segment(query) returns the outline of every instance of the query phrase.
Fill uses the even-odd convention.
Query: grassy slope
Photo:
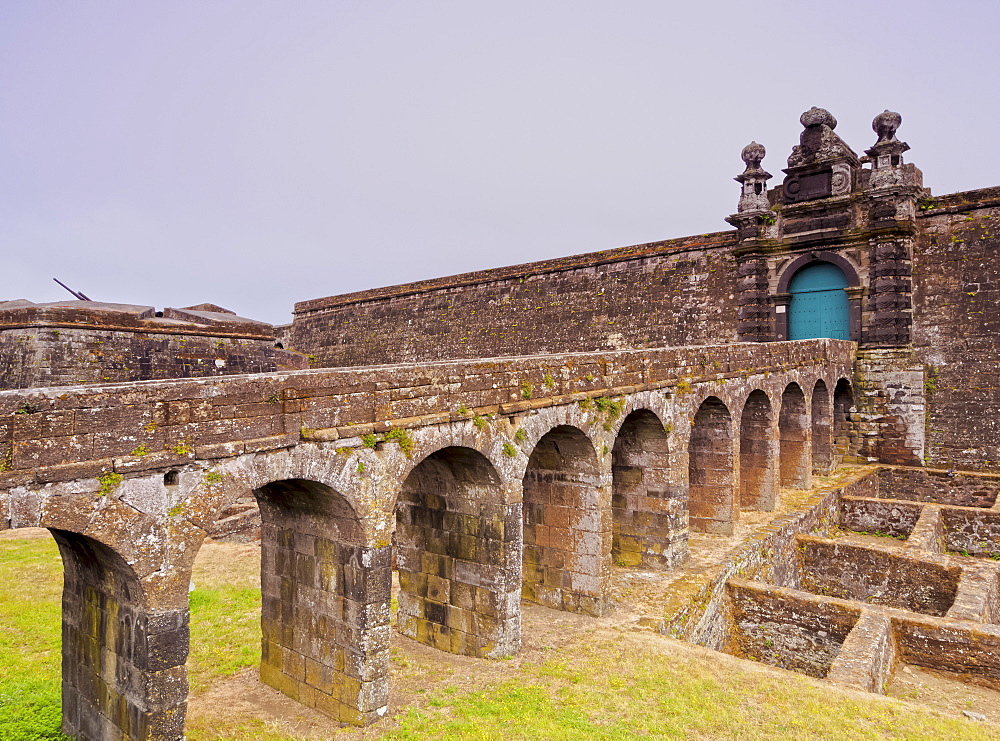
[[[894,701],[843,692],[803,677],[771,672],[693,649],[681,650],[658,636],[623,631],[619,638],[600,638],[553,652],[542,664],[523,663],[515,678],[487,688],[459,689],[449,686],[431,692],[423,705],[403,711],[397,724],[367,730],[364,738],[403,741],[430,739],[544,739],[555,741],[649,738],[722,739],[997,739],[997,727],[940,717]],[[59,599],[61,564],[52,540],[0,541],[0,737],[5,741],[31,741],[58,738],[59,673]],[[259,661],[259,594],[250,571],[245,574],[196,572],[197,589],[192,596],[192,651],[189,666],[195,691]],[[293,737],[252,718],[236,718],[189,728],[191,741],[296,741]],[[345,728],[343,735],[357,738],[357,731]],[[250,558],[240,569],[256,568]]]

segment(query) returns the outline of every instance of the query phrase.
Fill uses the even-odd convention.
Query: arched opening
[[[340,493],[321,483],[301,478],[272,482],[254,491],[261,513],[261,539],[262,641],[261,680],[278,690],[347,724],[366,725],[385,713],[388,700],[388,656],[389,604],[391,584],[391,548],[366,546],[363,529],[352,507]]]
[[[653,568],[669,568],[677,564],[683,556],[684,531],[683,518],[683,500],[670,478],[668,438],[658,418],[650,410],[636,410],[624,420],[612,451],[612,517],[613,523],[612,556],[616,563],[626,566],[640,565]]]
[[[693,422],[689,447],[689,505],[691,530],[732,535],[738,511],[735,505],[734,445],[731,414],[723,402],[716,397],[708,397],[700,406]]]
[[[849,285],[848,279],[841,268],[829,262],[816,261],[798,270],[791,279],[788,290],[791,297],[788,312],[788,339],[793,340],[819,338],[850,339],[849,299],[845,290]]]
[[[856,426],[852,419],[854,404],[853,391],[851,385],[847,380],[842,378],[838,381],[834,391],[833,408],[833,466],[838,466],[845,462],[854,462],[857,452],[858,446]]]
[[[63,733],[89,738],[150,738],[154,729],[165,738],[179,738],[183,735],[187,691],[184,665],[187,658],[189,635],[187,608],[150,611],[138,576],[120,554],[101,542],[77,533],[50,528],[63,560],[62,633],[63,675],[62,679]]]
[[[833,413],[829,391],[824,381],[819,378],[814,386],[811,401],[812,439],[812,465],[814,474],[822,475],[830,472],[833,467]]]
[[[740,509],[769,511],[774,509],[777,499],[777,486],[775,472],[775,446],[772,429],[772,414],[770,401],[765,393],[758,389],[749,395],[743,409],[740,427]]]
[[[431,454],[415,467],[404,482],[396,506],[397,524],[395,538],[400,589],[397,623],[401,634],[441,650],[463,655],[494,658],[516,652],[520,647],[518,556],[519,508],[505,506],[500,480],[490,461],[473,448],[449,447]]]
[[[598,461],[592,443],[579,429],[560,425],[543,436],[530,456],[523,483],[524,546],[522,598],[553,608],[599,616],[605,609],[605,590],[610,559],[611,531],[608,514],[602,511]]]
[[[782,395],[781,409],[779,415],[779,431],[780,451],[779,455],[780,485],[784,487],[801,488],[808,488],[810,484],[811,472],[808,421],[804,394],[800,386],[793,382],[788,385]]]
[[[14,529],[0,531],[0,561],[4,566],[0,624],[7,650],[4,655],[6,671],[0,673],[0,738],[62,738],[59,732],[83,739],[182,738],[184,731],[187,694],[188,610],[176,605],[175,593],[154,608],[137,572],[116,549],[86,535],[53,527],[43,528],[14,521]]]

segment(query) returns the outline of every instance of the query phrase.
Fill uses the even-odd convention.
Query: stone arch
[[[778,425],[779,429],[779,465],[780,475],[779,482],[781,486],[796,488],[808,488],[810,484],[811,467],[810,460],[808,416],[804,394],[798,383],[794,382],[788,384],[782,394]]]
[[[426,456],[405,478],[397,500],[395,537],[400,584],[398,622],[400,633],[441,650],[464,655],[496,658],[516,652],[520,648],[519,577],[520,506],[504,503],[501,480],[495,468],[483,454],[468,447],[450,446]]]
[[[625,418],[620,427],[612,451],[612,556],[617,563],[630,566],[637,565],[654,568],[671,568],[683,558],[684,529],[683,524],[683,496],[673,483],[670,468],[669,439],[660,420],[650,409],[635,409]]]
[[[483,459],[482,463],[492,469],[502,488],[505,483],[503,466],[512,460],[503,453],[503,442],[509,442],[509,438],[498,432],[496,428],[501,422],[490,418],[485,428],[479,428],[471,418],[441,426],[417,429],[412,432],[416,450],[408,455],[393,443],[380,443],[374,451],[363,451],[381,459],[382,470],[401,484],[429,458],[442,455],[446,457],[451,454],[441,452],[451,449],[461,449],[475,452]],[[501,496],[494,496],[496,500],[510,501],[509,493],[504,489]]]
[[[860,279],[858,269],[849,259],[835,252],[823,251],[818,251],[799,256],[783,267],[777,281],[776,294],[784,294],[788,293],[790,283],[795,274],[802,268],[816,262],[827,262],[836,265],[845,275],[850,286],[855,287],[860,286]]]
[[[702,532],[732,534],[735,520],[738,515],[735,498],[734,444],[731,415],[728,408],[722,400],[714,396],[708,396],[700,405],[693,421],[689,445],[689,505],[691,530]]]
[[[740,454],[739,458],[740,482],[740,509],[769,511],[775,508],[777,500],[777,484],[775,468],[776,448],[773,431],[772,405],[766,393],[759,388],[750,393],[744,405],[740,423]]]
[[[854,406],[854,397],[852,384],[845,378],[840,378],[835,387],[833,401],[833,428],[832,432],[833,444],[832,462],[834,466],[838,466],[847,461],[853,461],[857,455],[858,443],[858,433],[856,425],[852,418]]]
[[[810,405],[812,429],[812,469],[814,474],[822,475],[830,472],[833,467],[833,410],[829,391],[824,379],[818,379],[813,388]]]
[[[261,514],[262,659],[260,676],[265,683],[347,724],[366,725],[385,714],[388,700],[388,642],[391,577],[391,549],[387,543],[375,548],[368,545],[357,513],[342,494],[324,483],[300,477],[270,482],[254,490]]]
[[[777,278],[774,297],[776,302],[776,339],[784,340],[789,338],[789,319],[790,285],[793,278],[801,269],[816,263],[829,263],[840,269],[848,283],[848,328],[850,340],[857,342],[861,340],[861,298],[859,289],[861,285],[860,270],[850,259],[838,253],[829,251],[816,251],[802,255],[788,262],[781,270]]]
[[[186,706],[186,662],[188,646],[188,617],[187,594],[190,561],[204,533],[181,522],[172,530],[165,529],[161,518],[139,511],[138,504],[156,510],[156,502],[141,498],[142,477],[130,477],[117,483],[112,492],[101,492],[95,479],[43,483],[39,488],[18,486],[0,491],[0,501],[11,518],[0,523],[1,528],[45,527],[57,543],[63,566],[62,618],[62,710],[64,731],[82,739],[113,738],[130,739],[163,738],[173,740],[182,738]]]
[[[220,461],[211,461],[212,467],[207,469],[197,466],[179,467],[179,482],[173,487],[172,501],[181,501],[193,524],[207,529],[233,505],[245,501],[248,491],[259,506],[256,490],[280,481],[308,481],[326,487],[342,499],[360,525],[365,545],[385,545],[391,532],[391,500],[387,503],[369,496],[372,473],[393,479],[397,469],[387,470],[384,461],[391,458],[364,447],[342,448],[339,454],[335,443],[299,443],[291,449],[255,453]],[[399,454],[399,458],[410,461]]]
[[[58,544],[64,567],[64,581],[62,602],[63,668],[62,686],[63,732],[83,738],[176,739],[183,738],[187,691],[185,663],[188,651],[188,608],[152,610],[139,576],[116,550],[94,538],[67,530],[48,528]]]
[[[610,508],[605,504],[606,492],[601,485],[600,465],[592,440],[579,429],[565,424],[552,429],[539,439],[529,458],[523,481],[523,598],[553,608],[593,615],[602,615],[606,608],[606,588],[609,571],[611,543]]]

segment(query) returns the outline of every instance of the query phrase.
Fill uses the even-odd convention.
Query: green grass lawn
[[[219,678],[230,676],[246,668],[259,665],[261,656],[260,629],[261,594],[259,589],[231,584],[206,585],[199,581],[200,587],[190,594],[192,638],[188,666],[191,692],[202,691]]]
[[[490,683],[478,681],[474,673],[462,687],[452,685],[448,674],[427,666],[425,691],[418,702],[384,723],[364,731],[348,729],[333,733],[335,739],[384,741],[475,740],[615,741],[629,739],[820,739],[841,740],[893,739],[975,741],[1000,738],[997,726],[941,716],[904,703],[836,689],[801,676],[775,672],[671,642],[656,635],[626,631],[611,637],[606,631],[549,651],[541,662],[511,662],[508,678]],[[52,539],[0,540],[0,741],[45,741],[59,738],[60,607],[61,563]],[[248,557],[241,562],[194,572],[197,589],[192,594],[192,642],[189,669],[194,694],[259,661],[259,590],[255,586],[256,559]],[[190,741],[298,741],[279,725],[248,717],[230,717],[222,707],[218,718],[191,719]],[[409,656],[407,665],[420,671],[420,656]]]
[[[60,732],[61,721],[60,676],[62,562],[54,539],[48,538],[31,540],[0,540],[0,730],[0,737],[6,741],[39,741],[65,738]]]
[[[716,663],[702,655],[679,656],[673,661],[654,651],[643,651],[641,637],[632,636],[622,642],[602,641],[575,648],[572,656],[565,655],[527,669],[525,676],[479,692],[455,694],[439,691],[426,707],[407,710],[399,727],[382,736],[383,741],[413,741],[436,738],[445,741],[498,741],[540,739],[551,741],[623,741],[627,739],[732,739],[760,741],[771,739],[827,739],[831,741],[890,739],[962,740],[999,738],[998,729],[918,711],[900,703],[850,695],[797,676],[784,676],[736,666],[732,661]]]

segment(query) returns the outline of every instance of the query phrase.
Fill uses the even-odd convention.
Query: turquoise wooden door
[[[789,285],[790,298],[788,322],[790,340],[818,338],[850,339],[848,296],[844,289],[849,286],[846,276],[835,264],[820,262],[805,266],[794,275]]]

